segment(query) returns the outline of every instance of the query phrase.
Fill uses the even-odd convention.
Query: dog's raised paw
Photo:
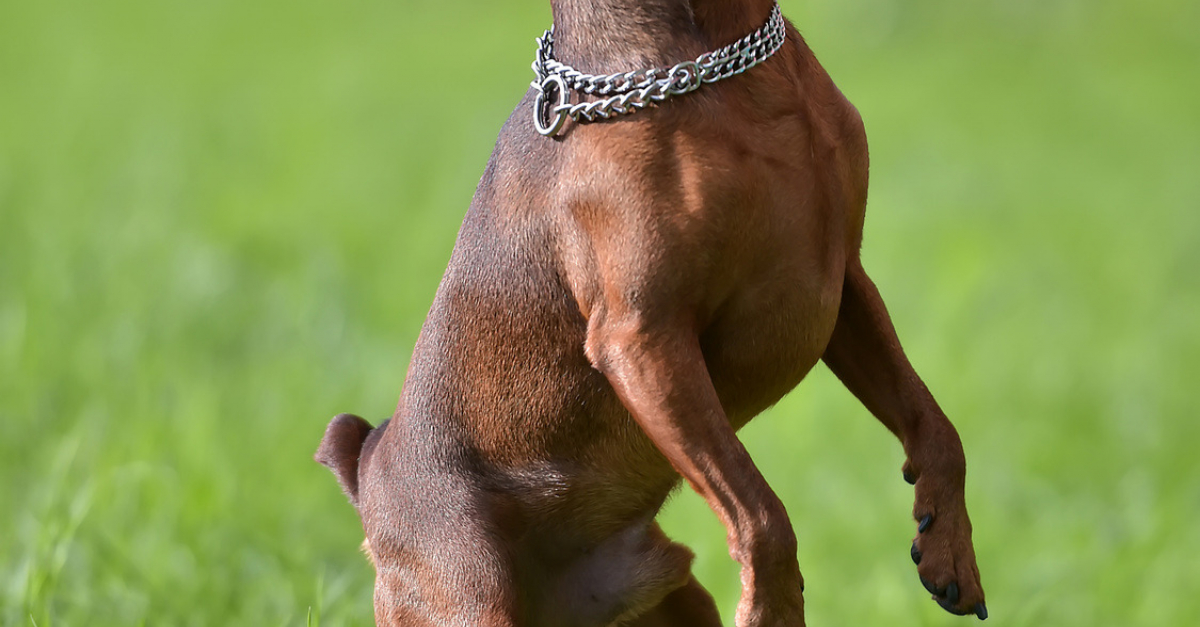
[[[948,512],[925,513],[928,509],[920,508],[915,515],[918,533],[910,549],[910,555],[917,568],[920,582],[942,608],[955,615],[973,615],[985,619],[988,615],[976,565],[974,551],[970,541],[970,525],[952,511]]]

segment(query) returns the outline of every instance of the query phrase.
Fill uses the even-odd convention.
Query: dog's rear
[[[733,434],[737,428],[789,391],[821,357],[906,446],[922,532],[913,549],[923,579],[948,610],[984,613],[962,492],[961,444],[903,356],[881,301],[857,260],[868,178],[866,144],[858,113],[839,93],[793,28],[782,50],[754,71],[613,123],[568,126],[557,140],[537,135],[529,118],[535,93],[528,94],[502,131],[415,349],[399,408],[384,429],[344,415],[332,422],[317,458],[334,470],[362,519],[377,572],[376,621],[393,625],[718,625],[715,605],[689,574],[691,553],[662,536],[652,518],[682,474],[708,501],[729,530],[731,553],[743,566],[743,594],[738,625],[803,625],[802,585],[788,516]],[[725,35],[711,33],[762,21],[768,2],[721,9],[700,0],[690,5],[691,24],[657,37],[651,47],[620,52],[571,37],[611,3],[628,10],[612,18],[636,25],[671,13],[653,3],[606,1],[584,8],[567,1],[554,4],[565,56],[616,67],[693,56]]]

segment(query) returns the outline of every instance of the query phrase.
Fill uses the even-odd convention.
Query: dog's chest
[[[757,192],[731,210],[716,208],[724,215],[734,214],[744,220],[735,228],[728,228],[712,245],[723,253],[724,263],[714,264],[707,322],[700,336],[709,373],[731,420],[738,427],[775,402],[795,386],[824,354],[838,316],[846,258],[845,215],[836,190],[829,189],[810,161],[774,172],[762,167],[753,179]]]
[[[738,428],[755,415],[776,402],[802,379],[821,357],[833,331],[840,301],[840,278],[803,276],[782,269],[757,278],[736,290],[700,338],[710,375],[732,422]]]

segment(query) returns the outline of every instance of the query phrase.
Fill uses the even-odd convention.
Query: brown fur
[[[749,72],[612,122],[567,126],[555,140],[534,133],[530,92],[505,125],[460,232],[454,254],[415,348],[402,397],[393,419],[376,429],[356,417],[341,415],[330,425],[317,459],[333,469],[362,519],[376,571],[376,621],[382,625],[473,625],[488,626],[719,625],[713,600],[690,575],[691,552],[665,538],[652,519],[681,476],[704,498],[726,526],[731,554],[742,566],[743,593],[736,620],[738,626],[803,625],[803,600],[794,533],[786,512],[734,434],[736,430],[795,386],[820,358],[901,441],[908,456],[905,473],[916,482],[915,519],[932,516],[932,525],[916,539],[920,574],[951,611],[972,612],[983,603],[963,494],[964,459],[957,435],[904,356],[880,297],[858,261],[869,168],[862,122],[792,26],[778,55]],[[555,0],[556,56],[593,73],[671,64],[729,43],[763,23],[772,5],[766,0]]]

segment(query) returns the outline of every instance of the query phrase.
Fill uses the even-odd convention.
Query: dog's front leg
[[[589,323],[586,351],[594,366],[604,373],[638,424],[667,459],[719,516],[727,529],[730,554],[741,566],[742,592],[735,623],[740,627],[804,626],[802,583],[796,556],[796,538],[783,505],[765,481],[731,427],[710,378],[693,324],[684,317],[652,317],[608,307],[595,313]]]
[[[879,293],[857,258],[848,265],[837,324],[823,358],[827,365],[876,417],[900,439],[908,457],[903,470],[904,478],[917,487],[913,514],[919,529],[911,551],[922,582],[944,609],[957,614],[975,613],[982,619],[988,616],[971,536],[972,528],[964,501],[965,459],[959,436],[905,356]]]

